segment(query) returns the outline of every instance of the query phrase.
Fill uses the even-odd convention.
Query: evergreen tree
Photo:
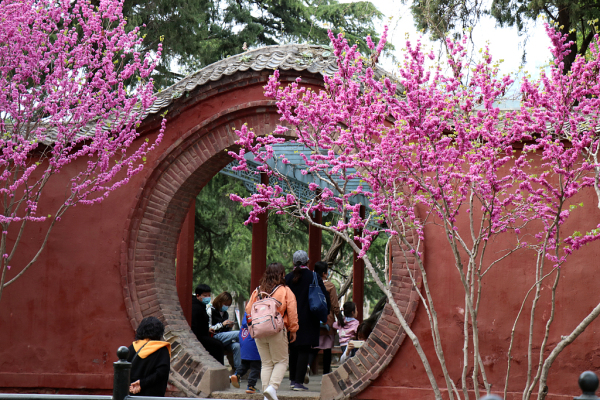
[[[543,16],[551,23],[556,24],[561,33],[568,35],[568,40],[574,42],[571,53],[564,60],[564,70],[568,72],[577,54],[585,55],[589,45],[597,31],[597,24],[600,17],[600,1],[596,0],[493,0],[488,9],[484,8],[484,3],[478,0],[414,0],[412,8],[417,28],[431,32],[436,39],[452,32],[465,32],[476,24],[484,14],[492,15],[500,26],[515,26],[521,32],[525,32],[527,28],[527,21],[535,21],[538,17]]]
[[[600,16],[600,2],[596,0],[548,0],[544,1],[534,0],[527,1],[519,0],[494,0],[491,9],[491,15],[495,17],[500,25],[516,26],[522,32],[525,28],[525,20],[534,20],[541,16],[545,16],[548,21],[557,25],[561,33],[568,35],[568,41],[574,41],[570,54],[566,56],[564,70],[568,72],[577,55],[585,55],[589,45],[597,31],[596,25]]]
[[[187,74],[228,56],[241,53],[245,42],[250,47],[290,43],[329,44],[327,29],[341,29],[352,43],[357,42],[362,50],[367,50],[365,39],[367,35],[377,36],[374,27],[374,21],[382,17],[382,13],[371,3],[367,1],[340,4],[337,0],[125,0],[124,14],[132,26],[147,25],[140,31],[144,36],[143,48],[153,50],[162,39],[163,46],[161,63],[157,69],[156,82],[159,86],[168,86],[183,76],[172,71],[177,63],[183,73]]]
[[[229,199],[229,193],[235,193],[241,196],[249,196],[249,192],[240,180],[218,173],[202,190],[196,198],[196,210],[194,260],[194,286],[200,283],[208,283],[216,294],[226,290],[235,293],[237,298],[244,300],[249,297],[250,289],[252,235],[252,225],[244,225],[250,210]],[[297,249],[308,249],[308,225],[301,222],[287,215],[270,214],[268,218],[267,263],[280,262],[291,272],[293,254]],[[332,280],[339,291],[343,284],[352,274],[352,252],[349,246],[343,246],[332,262]],[[371,277],[365,274],[365,297],[373,306],[383,294]],[[386,239],[382,238],[374,241],[370,248],[369,253],[374,260],[383,263]],[[333,236],[329,233],[323,232],[323,249],[331,248]],[[337,214],[330,213],[324,217],[324,222],[336,223]],[[351,296],[351,289],[346,293]]]

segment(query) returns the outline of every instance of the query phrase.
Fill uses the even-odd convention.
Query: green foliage
[[[196,211],[194,257],[194,287],[200,283],[208,283],[216,294],[226,290],[235,293],[243,299],[248,299],[250,290],[251,255],[252,241],[252,225],[243,225],[250,213],[238,203],[228,199],[231,192],[245,197],[250,194],[240,180],[218,173],[202,190],[196,198]],[[268,219],[267,262],[281,262],[289,272],[292,268],[292,256],[297,249],[308,249],[308,225],[288,215],[270,214]],[[352,272],[352,252],[349,246],[345,245],[335,263],[332,280],[339,290],[340,286]],[[367,272],[365,278],[365,296],[374,305],[383,294]],[[370,258],[383,265],[386,239],[380,237],[372,245],[369,251]],[[328,249],[332,241],[332,234],[323,231],[323,248]],[[329,214],[323,220],[331,222],[338,216]],[[382,270],[379,276],[384,279]]]
[[[174,60],[187,74],[230,55],[241,53],[244,42],[249,47],[256,47],[294,42],[314,44],[329,44],[327,29],[342,30],[351,43],[357,42],[362,50],[367,50],[365,38],[368,34],[377,37],[374,27],[374,21],[382,18],[382,13],[369,1],[342,4],[334,0],[143,0],[125,0],[124,13],[131,27],[145,25],[141,32],[144,37],[143,48],[154,49],[163,37],[163,57],[158,69],[159,74],[155,78],[158,86],[168,86],[183,77],[171,71]]]
[[[194,248],[194,287],[200,283],[207,283],[211,285],[216,295],[225,290],[246,295],[250,284],[251,233],[251,227],[243,224],[248,215],[240,204],[229,200],[228,193],[248,194],[241,181],[226,176],[218,173],[204,188],[199,194],[196,199],[195,243]]]
[[[483,14],[482,2],[477,0],[414,0],[411,7],[417,29],[426,32],[430,32],[433,38],[437,40],[445,38],[448,34],[455,33],[457,35],[465,32],[476,24]]]
[[[449,33],[465,33],[477,23],[485,13],[494,17],[500,26],[516,26],[520,33],[526,31],[528,21],[534,21],[541,17],[545,18],[549,23],[556,25],[563,34],[569,35],[568,40],[574,41],[573,51],[565,61],[565,71],[568,71],[577,54],[585,55],[590,42],[598,31],[596,27],[600,12],[600,3],[596,0],[493,0],[488,9],[481,8],[483,3],[477,0],[415,0],[412,7],[412,11],[418,28],[432,33],[434,37],[438,39]]]
[[[194,260],[194,286],[200,283],[208,283],[216,294],[226,290],[235,293],[244,299],[248,299],[250,288],[251,257],[252,241],[252,225],[243,225],[249,214],[240,204],[229,199],[229,193],[235,193],[241,196],[248,196],[249,192],[240,180],[218,173],[203,189],[196,198],[196,210]],[[280,262],[287,267],[291,266],[293,253],[297,250],[308,246],[308,233],[306,227],[290,216],[271,214],[268,221],[267,257],[268,263]]]
[[[500,25],[516,26],[520,32],[526,30],[525,20],[535,20],[540,17],[544,17],[547,21],[557,26],[562,33],[569,35],[568,39],[575,42],[572,48],[572,52],[565,60],[565,71],[568,71],[577,54],[585,56],[590,42],[597,31],[594,21],[600,17],[600,8],[597,0],[532,0],[528,1],[518,0],[493,0],[490,12]]]
[[[353,253],[349,245],[345,244],[342,249],[331,268],[332,272],[330,279],[334,284],[339,295],[343,283],[353,274]],[[384,272],[385,248],[387,238],[380,235],[372,243],[368,251],[369,257],[375,265],[379,265],[382,267],[376,269],[381,280],[385,282]],[[365,269],[364,290],[365,299],[369,301],[372,309],[375,304],[383,295],[383,293],[369,273]],[[326,250],[331,246],[333,239],[333,234],[323,230],[322,237],[323,248]],[[331,213],[324,217],[324,222],[329,222],[332,224],[337,224],[337,215]],[[352,286],[347,293],[346,301],[353,301]]]

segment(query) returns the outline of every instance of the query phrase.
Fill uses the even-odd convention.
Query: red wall
[[[502,395],[507,366],[507,354],[511,330],[525,293],[535,282],[535,254],[530,249],[513,255],[494,267],[483,281],[483,297],[478,320],[482,356],[493,391]],[[463,360],[464,293],[449,245],[438,227],[430,225],[425,231],[424,252],[426,269],[439,320],[445,357],[452,380],[460,388]],[[546,350],[547,356],[563,334],[567,336],[600,301],[595,285],[600,279],[598,264],[600,248],[596,242],[573,254],[562,268],[557,294],[556,312]],[[406,340],[386,370],[358,397],[362,399],[386,399],[395,396],[407,396],[412,399],[432,398],[433,393],[421,362],[410,341]],[[573,397],[581,394],[577,381],[580,373],[589,369],[597,371],[600,367],[600,344],[596,332],[600,330],[600,321],[596,320],[557,359],[551,368],[548,382],[550,397]],[[527,361],[527,340],[532,293],[517,326],[509,384],[509,398],[521,398],[526,379]],[[584,202],[586,209],[576,209],[566,227],[566,231],[592,229],[600,222],[600,211],[595,207],[598,201],[590,189],[577,195],[574,203]],[[412,328],[420,339],[441,387],[446,386],[433,348],[429,324],[425,308],[420,303]],[[536,314],[537,320],[534,336],[534,365],[536,365],[545,326],[550,314],[549,300],[555,276],[545,281]],[[494,253],[511,246],[508,234],[493,241],[487,254],[490,261]],[[462,233],[467,229],[466,218],[461,227]],[[551,263],[547,263],[546,272],[550,271]],[[468,357],[472,366],[472,351]],[[469,388],[474,387],[469,377]],[[533,393],[537,397],[537,387]]]
[[[148,157],[147,168],[127,185],[119,189],[100,205],[73,207],[56,227],[38,262],[18,281],[6,289],[0,303],[0,388],[8,388],[40,388],[108,390],[112,387],[112,362],[116,360],[116,348],[131,343],[133,331],[124,303],[119,265],[128,216],[137,202],[136,196],[158,157],[190,128],[221,111],[242,103],[264,99],[260,83],[237,90],[213,95],[169,122],[166,136],[159,149]],[[480,312],[482,352],[494,390],[502,389],[506,366],[506,349],[515,311],[520,306],[521,296],[515,297],[514,293],[522,293],[532,284],[533,274],[531,258],[513,256],[495,268],[485,280],[485,299]],[[434,226],[426,230],[425,249],[426,266],[440,321],[445,352],[453,379],[459,383],[462,358],[462,322],[463,294],[454,288],[459,285],[452,257],[443,238]],[[600,257],[597,244],[591,244],[573,256],[563,268],[559,289],[556,320],[550,340],[550,345],[569,332],[600,300],[593,284],[600,278],[596,260]],[[406,341],[386,371],[361,394],[360,398],[388,398],[395,395],[432,398],[428,382],[411,343]],[[599,322],[595,323],[562,354],[553,367],[550,379],[550,393],[578,395],[577,377],[582,370],[600,368],[596,331]],[[53,178],[39,212],[52,213],[64,196],[68,173],[80,166],[76,163],[65,169],[65,173]],[[9,279],[32,255],[43,236],[40,224],[29,224]],[[514,392],[522,388],[525,364],[523,338],[528,312],[521,319],[510,388]],[[587,204],[584,212],[581,208],[569,223],[583,226],[579,230],[595,226],[600,219],[600,212],[593,208],[596,201],[589,190],[575,201]],[[421,304],[412,327],[422,339],[439,381],[443,381],[440,370],[435,365],[425,310]],[[538,312],[547,319],[548,308],[541,307]],[[537,327],[536,340],[540,340],[541,324]],[[505,244],[497,241],[495,249],[505,248]],[[549,293],[546,282],[544,297]]]
[[[238,104],[264,99],[261,81],[234,91],[223,91],[208,98],[169,122],[165,137],[157,150],[148,156],[146,168],[125,186],[115,191],[102,204],[91,206],[79,205],[70,209],[56,226],[44,251],[35,265],[5,291],[0,301],[0,364],[0,388],[54,388],[104,390],[112,389],[112,362],[117,360],[116,351],[119,346],[131,344],[134,332],[124,305],[121,275],[119,269],[123,238],[131,208],[136,205],[139,191],[157,159],[189,129],[211,116]],[[70,173],[79,167],[80,163],[69,166],[59,175],[52,178],[39,208],[41,214],[53,213],[64,195]],[[8,278],[13,277],[37,249],[43,238],[42,225],[33,223],[28,226]],[[155,131],[147,136],[153,139],[156,135]],[[15,233],[13,228],[8,235],[14,237]]]

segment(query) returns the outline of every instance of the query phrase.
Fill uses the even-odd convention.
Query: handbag
[[[322,290],[318,283],[317,273],[313,271],[313,280],[309,287],[309,291],[308,295],[309,305],[310,311],[322,322],[326,322],[328,314],[329,314],[325,295]]]

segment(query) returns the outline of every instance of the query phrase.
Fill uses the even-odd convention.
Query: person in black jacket
[[[224,292],[215,297],[211,305],[207,306],[206,311],[209,317],[209,329],[213,334],[213,338],[219,340],[222,344],[224,349],[232,351],[234,366],[234,371],[241,367],[241,356],[239,338],[239,330],[232,331],[233,321],[229,320],[228,308],[231,306],[233,298],[229,292]]]
[[[223,365],[224,363],[224,346],[219,340],[212,338],[209,329],[209,317],[206,310],[208,304],[210,304],[212,290],[207,284],[199,284],[195,290],[195,296],[192,300],[192,320],[191,329],[204,348],[208,351],[210,355]]]
[[[130,376],[131,381],[130,388],[131,393],[141,396],[164,397],[166,391],[170,368],[170,359],[171,347],[170,343],[161,340],[164,333],[164,326],[162,322],[154,317],[147,317],[142,320],[136,331],[135,340],[129,348],[128,362],[132,362]]]
[[[309,291],[309,287],[313,281],[315,274],[307,267],[309,259],[305,251],[300,250],[295,252],[293,256],[294,270],[285,277],[286,283],[292,291],[296,297],[299,326],[296,337],[296,341],[289,344],[289,348],[290,354],[289,358],[290,384],[292,390],[301,391],[305,391],[309,389],[303,385],[308,365],[309,356],[311,352],[311,347],[315,347],[319,345],[320,328],[320,322],[317,316],[313,315],[310,310],[308,298]],[[317,281],[326,299],[327,302],[328,314],[331,307],[330,298],[321,278],[317,274]]]

